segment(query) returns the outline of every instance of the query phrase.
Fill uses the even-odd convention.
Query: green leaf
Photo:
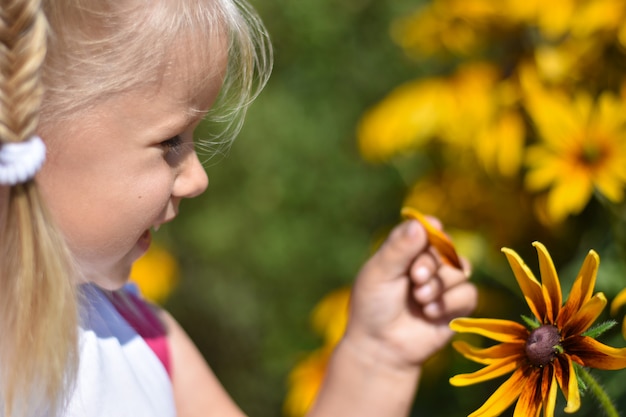
[[[523,320],[528,327],[532,330],[539,328],[542,324],[534,317],[529,317],[525,315],[521,315],[522,320]]]
[[[605,332],[613,327],[618,323],[614,320],[610,320],[605,322],[597,324],[581,335],[593,338],[597,338]]]

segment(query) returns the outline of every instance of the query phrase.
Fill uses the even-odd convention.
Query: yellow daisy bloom
[[[550,255],[541,243],[534,242],[538,254],[542,283],[537,280],[530,269],[515,252],[507,248],[503,249],[536,322],[530,329],[523,325],[509,320],[462,318],[453,320],[450,325],[454,331],[481,335],[501,343],[482,349],[461,341],[454,342],[453,347],[468,359],[487,366],[473,373],[456,375],[449,380],[452,385],[463,386],[474,384],[512,373],[509,379],[503,383],[479,409],[472,413],[470,417],[498,416],[517,400],[514,416],[538,416],[543,407],[545,417],[553,417],[558,384],[567,401],[566,412],[576,412],[580,406],[580,392],[575,369],[575,365],[608,370],[626,368],[626,349],[617,349],[603,344],[584,334],[603,311],[607,301],[602,293],[593,294],[599,263],[599,256],[592,249],[588,254],[572,287],[568,300],[563,304],[560,282]]]
[[[130,280],[138,285],[143,297],[157,304],[162,304],[172,292],[178,283],[179,275],[179,270],[178,263],[174,256],[162,246],[153,243],[147,252],[133,264],[130,275]]]
[[[445,81],[435,78],[430,78],[406,83],[396,88],[378,104],[366,112],[360,121],[357,128],[357,138],[361,154],[367,161],[378,162],[385,161],[396,155],[409,152],[426,143],[439,131],[445,113],[449,111],[451,99],[448,86]]]
[[[555,92],[550,94],[534,88],[529,91],[526,107],[540,135],[540,142],[535,146],[529,147],[526,160],[529,169],[525,184],[530,191],[548,190],[547,205],[547,213],[555,222],[559,222],[571,214],[577,214],[583,210],[596,190],[613,203],[621,202],[624,197],[624,190],[626,186],[626,109],[621,100],[611,93],[603,93],[596,102],[586,93],[580,93],[571,100],[564,95]]]

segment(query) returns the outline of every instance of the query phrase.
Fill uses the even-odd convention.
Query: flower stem
[[[577,367],[578,375],[584,382],[588,388],[598,401],[601,407],[604,411],[607,417],[619,417],[619,414],[613,403],[611,399],[606,392],[598,382],[591,374],[581,367]]]

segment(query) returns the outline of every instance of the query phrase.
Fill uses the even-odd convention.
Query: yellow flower
[[[528,148],[526,162],[529,169],[525,183],[527,188],[532,191],[548,190],[547,207],[547,215],[557,223],[571,214],[577,214],[582,211],[596,190],[613,203],[623,201],[626,182],[626,108],[620,99],[608,92],[603,93],[595,104],[589,94],[582,92],[578,94],[571,100],[563,94],[556,92],[548,93],[538,88],[531,86],[528,91],[526,107],[540,135],[540,140],[537,145]]]
[[[312,327],[324,340],[324,346],[305,357],[296,364],[290,373],[288,379],[288,391],[283,407],[284,413],[289,417],[300,417],[305,415],[315,400],[325,374],[329,358],[335,346],[344,334],[348,319],[349,302],[351,291],[351,287],[345,287],[333,291],[325,296],[314,308],[311,317]]]
[[[624,289],[618,293],[612,302],[610,307],[611,315],[616,316],[619,309],[626,304],[626,289]],[[626,320],[624,320],[622,324],[622,333],[625,339],[626,337]]]
[[[305,415],[312,405],[317,396],[326,371],[328,361],[332,352],[332,347],[326,346],[323,348],[315,351],[307,356],[296,365],[291,371],[288,378],[288,390],[283,407],[284,414],[288,417],[301,417]]]
[[[345,287],[333,291],[325,296],[315,307],[311,315],[311,320],[313,328],[317,333],[323,337],[325,345],[333,346],[337,344],[343,335],[345,331],[348,319],[349,302],[351,291],[351,287]]]
[[[378,162],[387,160],[393,156],[409,151],[427,142],[439,130],[443,115],[450,106],[448,89],[444,81],[434,78],[406,83],[396,88],[385,98],[381,102],[365,113],[357,128],[357,137],[361,153],[366,160]]]
[[[454,386],[466,386],[513,373],[471,417],[486,416],[498,416],[516,400],[515,416],[538,416],[543,407],[545,417],[553,417],[558,384],[567,401],[566,412],[576,412],[580,406],[580,394],[575,367],[581,366],[609,370],[626,368],[626,349],[617,349],[601,343],[584,334],[603,311],[607,301],[602,293],[593,294],[599,263],[599,256],[592,250],[588,254],[572,287],[568,300],[563,305],[560,283],[550,255],[542,244],[534,242],[538,254],[542,283],[538,281],[528,267],[515,252],[507,248],[503,249],[536,322],[528,329],[523,325],[509,320],[462,318],[452,320],[450,327],[455,331],[481,335],[501,343],[482,349],[461,341],[454,342],[454,348],[467,358],[487,366],[475,372],[453,376],[450,381]]]
[[[526,133],[523,119],[515,107],[519,101],[519,87],[510,80],[504,79],[497,66],[487,62],[475,62],[460,67],[449,81],[449,88],[454,99],[442,122],[441,139],[453,147],[457,161],[459,151],[464,155],[470,151],[487,172],[510,176],[516,175],[521,165]]]
[[[178,265],[176,260],[165,248],[153,243],[147,252],[133,264],[130,276],[131,281],[135,282],[139,287],[143,297],[153,302],[158,303],[164,302],[174,289],[178,281]]]

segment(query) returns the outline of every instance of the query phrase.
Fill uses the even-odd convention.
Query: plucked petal
[[[461,333],[472,333],[484,336],[500,342],[514,342],[525,341],[529,335],[528,330],[521,324],[509,320],[493,319],[458,318],[451,321],[449,327],[454,331]]]
[[[510,373],[520,366],[520,361],[510,360],[509,358],[505,358],[490,364],[472,373],[461,374],[453,376],[449,381],[452,386],[466,386],[490,380]]]
[[[456,350],[466,358],[478,363],[485,364],[490,364],[496,362],[501,359],[506,358],[509,360],[517,360],[525,355],[525,341],[498,344],[487,348],[477,348],[463,341],[454,341],[452,344],[453,348]]]
[[[626,348],[614,348],[601,343],[592,338],[583,336],[574,336],[563,341],[562,346],[568,354],[581,360],[583,366],[606,370],[616,370],[626,368]]]
[[[559,279],[552,260],[545,246],[539,242],[534,242],[533,245],[536,249],[538,254],[543,296],[546,308],[546,316],[544,322],[554,323],[562,303],[562,293]]]
[[[498,416],[512,404],[519,396],[526,384],[528,368],[520,368],[515,371],[511,377],[500,386],[487,400],[481,407],[467,417],[493,417]]]
[[[595,284],[599,263],[599,257],[595,251],[590,250],[585,259],[571,290],[567,301],[561,310],[557,322],[557,327],[562,328],[569,320],[581,307],[585,303],[591,298]]]
[[[597,293],[586,303],[574,315],[562,328],[562,333],[563,337],[567,337],[569,335],[579,335],[586,331],[596,320],[603,310],[607,303],[606,297],[601,293]]]
[[[516,252],[508,248],[503,248],[502,251],[506,256],[513,271],[516,279],[523,293],[529,308],[538,320],[543,323],[546,310],[546,308],[542,292],[541,285],[534,276],[530,269],[519,256]]]
[[[444,232],[434,227],[422,213],[411,207],[402,207],[401,214],[406,218],[412,218],[417,220],[424,228],[427,234],[429,242],[438,252],[444,262],[457,268],[462,270],[462,265],[452,242]]]
[[[529,374],[524,385],[526,386],[521,392],[515,408],[513,417],[537,417],[541,409],[542,400],[539,379],[541,375],[541,370],[536,370]]]

